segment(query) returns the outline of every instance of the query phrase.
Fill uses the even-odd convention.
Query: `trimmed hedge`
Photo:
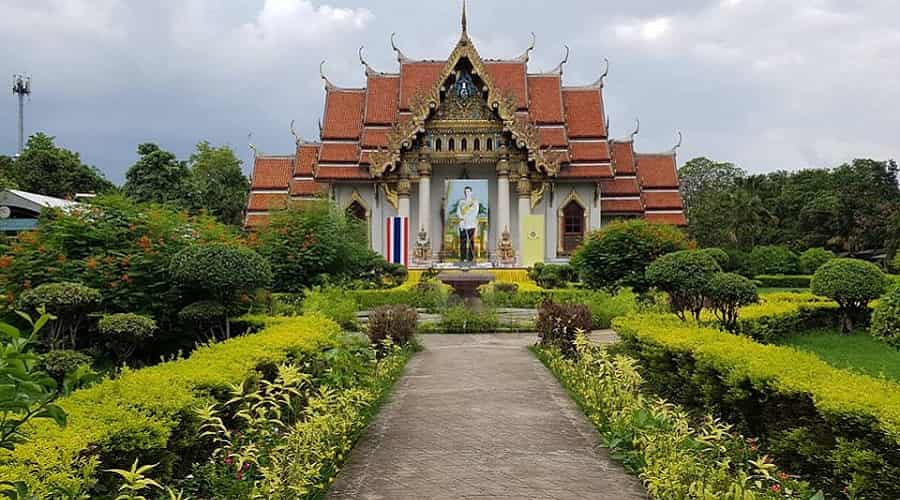
[[[57,402],[68,414],[68,424],[64,429],[42,422],[36,423],[29,432],[30,442],[17,447],[0,466],[0,480],[27,480],[33,493],[42,499],[56,487],[72,489],[92,482],[100,469],[112,467],[127,468],[138,455],[143,463],[161,462],[168,472],[181,460],[191,460],[190,449],[197,445],[192,410],[210,403],[216,394],[224,394],[231,384],[239,383],[259,367],[265,367],[292,357],[302,357],[339,345],[340,327],[320,316],[272,320],[262,332],[199,348],[190,357],[139,370],[124,370],[120,377],[77,392]]]
[[[799,473],[836,496],[847,491],[852,498],[900,498],[900,484],[895,479],[900,476],[900,393],[897,384],[833,368],[817,357],[791,348],[759,344],[750,339],[676,320],[673,316],[649,315],[620,318],[613,322],[629,353],[639,358],[647,381],[656,392],[686,406],[714,413],[737,425],[741,431],[760,438],[760,446],[793,473]]]
[[[739,311],[735,332],[752,338],[763,343],[773,343],[786,336],[808,330],[837,326],[839,317],[837,304],[829,299],[806,293],[778,293],[762,295],[760,303],[742,307]],[[713,320],[711,314],[704,314],[704,322]]]
[[[761,275],[755,276],[754,280],[758,282],[758,286],[762,288],[809,288],[812,277],[811,275]]]

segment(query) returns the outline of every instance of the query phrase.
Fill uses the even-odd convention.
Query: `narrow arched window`
[[[451,137],[448,141],[448,150],[451,151],[455,151],[455,142],[454,138]]]
[[[486,145],[487,151],[493,151],[493,139],[488,137]]]
[[[480,151],[480,139],[475,137],[473,145],[473,150],[476,151]]]
[[[461,141],[461,151],[467,151],[467,140],[466,138],[462,138]]]
[[[570,254],[580,245],[583,240],[585,231],[585,211],[583,207],[572,199],[563,209],[562,226],[562,245],[564,254]]]
[[[439,152],[442,150],[442,140],[439,138],[437,138],[435,142],[435,150]]]

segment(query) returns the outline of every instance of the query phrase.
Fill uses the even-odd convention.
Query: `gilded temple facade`
[[[533,45],[515,59],[483,59],[469,37],[464,12],[460,39],[446,60],[411,60],[391,40],[400,66],[396,73],[374,71],[359,54],[368,79],[365,88],[340,88],[322,74],[326,92],[325,108],[318,142],[297,141],[296,152],[286,156],[256,155],[245,224],[249,230],[266,224],[270,213],[295,201],[327,196],[366,223],[372,248],[395,261],[414,267],[452,265],[462,261],[475,265],[515,267],[566,260],[589,232],[615,219],[642,217],[652,222],[683,225],[685,220],[676,169],[676,148],[656,155],[634,152],[634,133],[624,140],[609,139],[603,99],[605,72],[596,82],[581,86],[565,86],[562,79],[565,60],[551,72],[529,73],[528,62]]]

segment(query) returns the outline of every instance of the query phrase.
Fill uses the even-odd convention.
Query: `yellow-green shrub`
[[[776,293],[762,295],[759,303],[743,307],[739,311],[736,332],[764,343],[772,343],[785,336],[808,330],[833,326],[837,324],[837,304],[829,299],[806,293]],[[702,317],[704,323],[711,323],[716,320],[711,312],[706,312]]]
[[[791,348],[759,344],[750,339],[690,323],[679,322],[670,316],[648,315],[616,319],[614,323],[629,352],[640,359],[646,379],[655,391],[682,404],[723,416],[749,435],[760,437],[762,446],[790,471],[800,473],[838,496],[844,484],[860,498],[900,498],[900,485],[892,479],[900,476],[900,388],[897,384],[833,368],[817,357]],[[871,460],[859,461],[857,451],[864,451]]]
[[[5,456],[0,467],[0,480],[22,480],[28,482],[33,493],[42,498],[56,486],[70,489],[92,485],[93,477],[81,477],[79,457],[93,457],[101,462],[102,468],[124,466],[140,456],[144,464],[160,461],[170,469],[179,458],[179,448],[190,448],[197,437],[190,435],[192,410],[208,404],[215,393],[223,391],[230,385],[241,381],[258,367],[285,360],[290,357],[315,353],[338,344],[340,328],[330,320],[315,315],[296,318],[272,320],[262,332],[199,348],[189,358],[164,363],[140,370],[124,370],[120,377],[77,392],[58,401],[70,416],[65,429],[42,423],[35,424],[28,432],[30,440]]]

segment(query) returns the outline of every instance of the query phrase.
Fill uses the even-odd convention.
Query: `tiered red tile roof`
[[[550,73],[528,73],[528,60],[527,56],[512,60],[485,60],[484,65],[493,84],[501,93],[515,96],[519,119],[538,127],[541,147],[560,155],[564,162],[557,176],[563,180],[598,183],[601,196],[601,213],[615,216],[642,216],[653,221],[684,224],[683,206],[679,193],[674,150],[663,154],[635,153],[633,137],[622,141],[610,139],[606,122],[602,80],[589,86],[569,87],[563,85],[561,69]],[[410,118],[410,103],[417,93],[433,89],[447,61],[413,61],[401,55],[398,73],[379,73],[366,66],[366,87],[361,89],[342,89],[327,83],[320,143],[299,142],[295,156],[258,156],[255,162],[247,225],[259,225],[269,196],[277,192],[294,199],[311,197],[326,191],[330,182],[374,182],[368,171],[370,153],[388,145],[391,127]]]

